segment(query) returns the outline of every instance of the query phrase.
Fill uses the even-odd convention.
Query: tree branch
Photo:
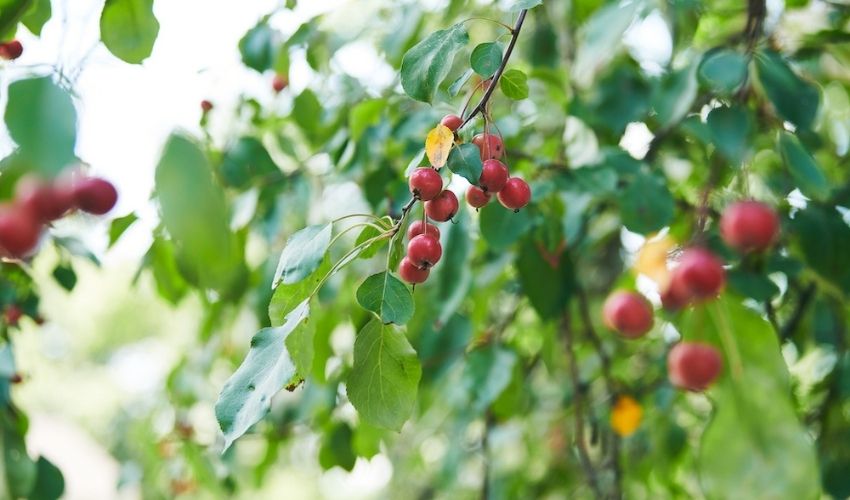
[[[484,112],[487,104],[493,93],[504,71],[515,46],[527,13],[527,9],[523,9],[520,13],[516,23],[511,31],[511,39],[498,69],[492,78],[489,85],[481,99],[464,120],[458,129],[462,128],[473,119],[476,115]]]

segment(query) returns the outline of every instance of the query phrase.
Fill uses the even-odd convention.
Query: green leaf
[[[517,12],[521,10],[525,10],[530,9],[543,4],[543,0],[515,0],[507,9],[508,12]]]
[[[714,108],[708,115],[706,122],[713,143],[719,152],[729,161],[732,166],[738,167],[743,160],[749,146],[752,127],[751,118],[745,109],[737,107],[722,107]]]
[[[510,383],[514,366],[517,360],[516,354],[512,351],[503,347],[493,344],[473,351],[468,356],[464,368],[463,381],[469,396],[471,406],[474,412],[481,413],[500,396]]]
[[[230,229],[228,209],[222,189],[214,180],[211,168],[205,156],[196,143],[181,135],[173,135],[168,139],[156,170],[155,179],[156,193],[163,222],[177,249],[177,259],[181,272],[188,281],[198,283],[202,286],[222,291],[226,290],[243,271],[243,250]]]
[[[34,0],[0,0],[0,40],[6,40],[13,37],[19,21],[23,16],[27,14],[32,5]]]
[[[371,99],[359,103],[351,109],[349,116],[349,127],[352,140],[357,141],[367,129],[371,126],[377,125],[380,121],[382,113],[387,103],[386,99]]]
[[[317,97],[310,89],[306,89],[295,98],[293,104],[292,115],[296,123],[304,132],[310,141],[314,143],[320,138],[321,126],[322,106]]]
[[[677,70],[667,74],[661,81],[652,96],[652,103],[657,115],[658,122],[663,127],[667,127],[676,123],[688,113],[697,95],[697,85],[694,65]]]
[[[75,160],[74,150],[76,141],[76,112],[70,96],[47,77],[19,80],[9,85],[5,119],[10,136],[20,146],[19,155],[21,160],[28,163],[31,168],[47,177],[53,177]]]
[[[0,444],[2,444],[2,457],[4,478],[9,495],[7,498],[28,498],[35,485],[37,477],[37,464],[29,457],[24,439],[27,423],[24,416],[16,416],[14,414],[4,418]],[[18,421],[14,422],[7,421],[11,418]]]
[[[123,234],[138,218],[133,212],[128,215],[118,218],[112,220],[109,230],[109,247],[112,247]]]
[[[819,105],[820,97],[818,88],[813,84],[801,78],[794,72],[781,55],[771,50],[767,50],[756,54],[755,61],[759,79],[765,92],[781,117],[793,123],[799,128],[806,129],[811,127],[816,117]]]
[[[268,24],[261,22],[249,30],[242,38],[239,42],[239,49],[243,62],[246,66],[259,72],[263,72],[271,68],[276,61],[276,51],[278,48],[278,38],[277,34]]]
[[[290,284],[281,283],[275,288],[269,304],[269,318],[272,326],[277,326],[283,324],[287,315],[305,300],[312,296],[323,279],[325,279],[331,269],[330,256],[326,254],[321,261],[319,266],[305,278]]]
[[[186,294],[189,286],[179,271],[174,248],[172,244],[156,236],[145,258],[145,262],[152,272],[158,293],[161,297],[175,306]]]
[[[411,416],[417,399],[418,385],[421,375],[421,366],[416,354],[401,330],[395,326],[382,324],[380,320],[374,319],[363,327],[356,337],[354,348],[354,362],[346,384],[348,397],[364,422],[383,428],[399,431],[406,420]]]
[[[742,296],[749,297],[758,301],[765,301],[771,299],[779,293],[779,287],[765,275],[746,270],[734,269],[727,272],[727,277],[730,287]]]
[[[643,234],[647,234],[657,231],[671,223],[674,215],[674,201],[666,184],[660,179],[652,175],[644,174],[639,174],[632,183],[628,186],[619,199],[620,215],[624,226],[631,231]]]
[[[474,72],[485,78],[492,77],[501,64],[503,54],[501,45],[496,42],[488,42],[477,45],[470,55],[470,65]]]
[[[330,244],[332,232],[332,223],[321,225],[315,225],[309,226],[295,233],[289,238],[281,255],[272,286],[276,287],[278,283],[291,284],[302,280],[315,271],[321,263]]]
[[[270,408],[272,398],[296,374],[296,368],[285,347],[285,341],[303,322],[309,314],[309,303],[305,300],[288,315],[283,325],[279,327],[262,329],[251,339],[251,347],[245,359],[237,370],[225,383],[215,407],[216,416],[225,438],[224,450],[267,414]]]
[[[785,132],[781,132],[779,138],[779,147],[784,162],[803,194],[809,197],[822,200],[829,196],[831,189],[829,182],[814,159],[795,136]]]
[[[594,75],[608,64],[617,54],[622,46],[623,35],[632,24],[643,2],[634,1],[626,3],[612,2],[594,11],[592,15],[580,29],[577,36],[575,61],[572,68],[573,75],[580,85],[584,87],[592,83]]]
[[[375,241],[359,252],[358,257],[362,259],[369,259],[375,256],[381,248],[388,243],[388,238],[382,238]],[[358,246],[380,235],[381,233],[378,229],[371,225],[369,226],[365,226],[358,236],[354,244]]]
[[[454,173],[460,175],[465,178],[473,185],[477,185],[482,171],[483,165],[478,147],[470,143],[465,143],[452,148],[448,158],[447,167]]]
[[[500,80],[500,87],[505,96],[513,100],[522,100],[527,98],[529,94],[529,89],[527,81],[527,77],[524,72],[515,69],[511,69],[504,72]]]
[[[850,268],[847,264],[847,250],[850,246],[850,228],[841,215],[834,207],[824,207],[814,203],[810,203],[805,210],[797,212],[791,223],[794,246],[798,253],[808,265],[824,279],[831,282],[846,292],[850,294]]]
[[[262,143],[255,137],[242,137],[226,151],[222,160],[221,171],[223,181],[229,187],[244,188],[253,182],[267,182],[276,175],[283,176],[281,172]]]
[[[53,278],[67,291],[72,291],[77,283],[77,276],[70,264],[60,264],[55,267],[52,273]]]
[[[400,325],[407,323],[412,317],[414,312],[414,304],[412,295],[408,287],[389,272],[382,272],[368,277],[356,291],[356,297],[359,304],[364,308],[377,314],[383,323],[394,323]]]
[[[523,291],[540,317],[545,320],[557,319],[563,312],[574,291],[574,274],[573,265],[567,252],[562,249],[554,251],[545,248],[543,243],[532,238],[525,238],[520,245],[516,266]],[[544,252],[549,254],[544,258]]]
[[[707,52],[703,57],[699,65],[698,74],[699,80],[706,88],[723,95],[730,95],[744,83],[747,75],[747,60],[744,55],[726,48],[718,48]]]
[[[521,238],[532,227],[532,219],[528,210],[522,210],[517,213],[511,210],[507,210],[498,203],[490,203],[480,209],[480,219],[479,223],[482,235],[487,242],[489,249],[496,251],[503,250]]]
[[[319,451],[319,463],[324,470],[328,470],[336,466],[350,472],[353,468],[357,458],[353,450],[353,433],[351,427],[345,423],[339,423],[334,426],[332,430],[324,433],[321,445]]]
[[[468,296],[472,281],[472,267],[469,262],[472,249],[472,243],[470,239],[470,218],[464,210],[455,218],[455,223],[443,225],[441,240],[443,248],[443,253],[440,264],[433,269],[430,279],[433,285],[425,288],[431,290],[432,303],[438,306],[439,313],[435,321],[436,325],[443,325],[450,319]]]
[[[59,469],[52,463],[42,456],[40,456],[36,464],[37,470],[37,477],[35,486],[29,497],[29,500],[57,500],[63,495],[65,487],[64,477]]]
[[[159,23],[153,13],[153,0],[106,0],[100,19],[101,40],[111,53],[128,63],[139,64],[150,56],[159,31]]]
[[[702,490],[707,498],[817,498],[819,491],[819,474],[813,445],[806,431],[799,422],[791,397],[791,384],[776,333],[759,314],[743,306],[738,299],[727,296],[704,307],[699,307],[685,314],[677,326],[687,340],[699,340],[715,346],[723,352],[723,366],[721,375],[709,392],[714,409],[711,421],[703,433],[697,463]]]
[[[462,88],[475,72],[471,69],[469,69],[466,71],[451,84],[448,90],[450,95],[453,97],[457,96]]]
[[[468,42],[469,37],[465,27],[461,22],[447,29],[436,31],[406,52],[403,58],[401,68],[401,81],[403,89],[411,98],[424,102],[431,103],[435,97],[438,87],[447,76],[450,70],[455,56]]]
[[[43,26],[50,18],[52,13],[50,0],[33,0],[31,7],[20,21],[34,34],[40,37]]]

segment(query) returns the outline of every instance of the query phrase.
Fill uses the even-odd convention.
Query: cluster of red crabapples
[[[676,267],[671,271],[668,282],[662,289],[660,296],[663,308],[673,311],[710,300],[718,296],[725,284],[726,276],[722,261],[708,249],[701,247],[691,247],[683,251]],[[769,248],[777,238],[780,227],[779,217],[771,207],[755,201],[741,201],[730,205],[722,215],[719,227],[721,237],[728,246],[743,254],[762,252]],[[668,355],[667,362],[669,379],[674,386],[691,391],[703,391],[715,381],[722,369],[722,358],[720,352],[712,345],[702,342],[682,341],[673,346]],[[653,309],[649,302],[639,293],[628,291],[616,291],[608,297],[603,307],[603,321],[609,328],[630,339],[639,338],[646,334],[653,326]]]
[[[15,199],[10,203],[0,205],[0,256],[23,258],[29,256],[35,249],[46,225],[65,216],[76,209],[95,215],[104,215],[112,209],[117,201],[117,192],[114,186],[106,180],[94,177],[85,177],[71,181],[64,177],[49,181],[34,176],[26,176],[18,180],[15,191]]]
[[[476,135],[471,142],[478,147],[482,164],[482,171],[477,185],[470,185],[466,193],[466,199],[469,205],[478,210],[489,202],[494,193],[505,208],[518,211],[529,203],[531,196],[530,186],[520,177],[510,177],[507,166],[500,161],[504,153],[504,146],[500,136],[484,133]],[[399,274],[403,280],[413,284],[422,283],[428,278],[431,269],[439,260],[442,254],[438,227],[424,221],[415,221],[409,226],[407,254],[402,260],[399,267]],[[424,210],[427,218],[439,222],[449,221],[458,211],[459,203],[455,193],[443,187],[443,180],[437,169],[430,167],[419,167],[413,171],[409,179],[409,188],[415,198],[424,202]],[[441,120],[441,124],[456,133],[464,121],[458,115],[447,115]]]

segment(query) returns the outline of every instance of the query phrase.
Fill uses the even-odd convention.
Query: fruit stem
[[[499,67],[491,80],[489,85],[481,99],[468,116],[464,120],[458,129],[459,130],[465,126],[469,122],[478,114],[484,111],[486,106],[494,91],[504,71],[515,46],[527,13],[527,9],[523,9],[520,13],[516,23],[511,32],[511,39],[506,50]]]

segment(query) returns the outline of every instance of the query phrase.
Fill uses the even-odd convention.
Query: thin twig
[[[527,9],[523,9],[520,13],[516,23],[512,30],[511,39],[498,69],[492,78],[489,86],[478,103],[464,120],[458,129],[462,128],[473,119],[476,115],[485,111],[486,106],[496,87],[506,67],[514,48],[527,13]]]
[[[805,288],[801,294],[796,307],[792,315],[784,326],[779,331],[780,337],[780,341],[784,342],[786,340],[795,332],[803,318],[803,317],[808,306],[814,297],[816,291],[816,287],[815,283],[811,283]]]
[[[570,379],[574,395],[575,439],[580,461],[589,485],[597,498],[603,498],[596,472],[588,451],[585,436],[585,429],[584,416],[585,410],[584,391],[580,378],[573,342],[573,334],[570,314],[567,310],[562,321],[562,331],[568,359]]]

